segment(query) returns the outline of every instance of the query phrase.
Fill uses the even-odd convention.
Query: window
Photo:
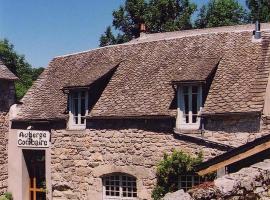
[[[88,92],[86,91],[73,91],[75,92],[71,92],[69,98],[69,117],[70,115],[69,122],[70,128],[85,128],[86,126],[86,119],[85,117],[88,113]]]
[[[103,178],[103,200],[130,200],[137,199],[137,191],[136,178],[133,177],[128,175],[122,174],[112,174],[114,175],[107,176]]]
[[[200,125],[200,119],[199,115],[202,108],[202,86],[200,85],[183,85],[178,87],[178,111],[177,122],[176,127],[180,129],[199,129]]]
[[[178,182],[179,189],[184,189],[182,190],[186,191],[197,185],[198,185],[204,182],[203,178],[197,175],[183,175],[179,177],[179,184]]]

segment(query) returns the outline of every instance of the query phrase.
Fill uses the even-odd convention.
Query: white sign
[[[43,148],[47,148],[49,147],[50,139],[50,132],[48,131],[29,130],[19,130],[17,133],[17,146],[20,147],[30,147]]]

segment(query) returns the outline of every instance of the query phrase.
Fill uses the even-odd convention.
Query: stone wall
[[[138,195],[140,199],[150,199],[151,191],[155,185],[156,177],[155,173],[157,164],[162,158],[164,152],[171,152],[175,149],[182,150],[191,154],[195,154],[202,151],[206,159],[217,155],[223,152],[221,147],[214,148],[208,144],[192,142],[180,138],[171,132],[161,131],[155,131],[132,128],[123,128],[119,127],[114,129],[89,129],[82,131],[76,131],[58,130],[52,131],[51,164],[52,187],[54,199],[78,199],[83,200],[85,199],[102,200],[102,176],[114,172],[123,172],[135,176],[137,180]]]
[[[8,128],[9,124],[8,123],[8,112],[9,108],[15,101],[15,96],[14,83],[10,81],[0,80],[0,194],[6,192],[7,188],[7,180],[8,176],[7,165],[8,159],[7,154],[7,150],[8,138],[7,140]]]
[[[12,104],[14,104],[15,100],[15,90],[14,83],[11,81],[0,80],[0,112],[8,112],[9,109]]]
[[[269,159],[262,162],[255,164],[250,167],[241,169],[241,170],[235,173],[229,174],[215,180],[212,184],[208,183],[208,186],[204,185],[199,186],[185,193],[181,190],[175,193],[170,193],[165,196],[164,200],[214,200],[255,200],[257,199],[266,200],[270,199],[270,161]],[[181,197],[185,196],[185,198]]]
[[[8,117],[7,113],[0,112],[0,194],[2,194],[7,191],[7,180],[8,176],[7,167],[7,144],[8,122]]]
[[[255,132],[259,132],[261,128],[261,116],[252,114],[254,115],[249,114],[241,115],[235,115],[231,114],[226,116],[222,116],[224,115],[219,116],[217,115],[209,116],[204,119],[204,125],[206,130],[213,131],[221,131],[229,133],[246,132],[251,132],[249,133]]]

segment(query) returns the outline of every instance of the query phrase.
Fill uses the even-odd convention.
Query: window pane
[[[192,94],[192,114],[197,114],[198,110],[197,103],[197,96],[199,95],[195,94]]]
[[[188,95],[184,95],[184,99],[185,109],[185,113],[188,114],[189,108],[189,99]]]
[[[81,99],[85,99],[85,91],[81,91]]]
[[[74,123],[77,124],[78,124],[78,117],[74,117]]]
[[[192,176],[187,176],[187,182],[192,182]]]
[[[183,92],[184,94],[188,94],[188,86],[184,86],[183,88]]]
[[[81,99],[81,116],[85,116],[85,110],[86,112],[85,107],[85,99],[83,99],[85,98]]]
[[[136,197],[137,195],[136,183],[136,179],[132,177],[126,176],[122,176],[122,185],[123,197]]]
[[[192,182],[187,182],[187,189],[191,189],[192,187]]]
[[[196,123],[197,121],[197,115],[196,115],[198,112],[197,100],[198,96],[197,94],[192,94],[192,115],[193,113],[192,119],[192,123]]]
[[[196,86],[192,86],[192,93],[198,93],[198,87]]]
[[[188,95],[184,95],[184,100],[185,110],[185,114],[188,114],[189,112],[189,99]],[[188,123],[188,122],[187,121],[187,123]]]
[[[74,99],[77,99],[78,97],[78,92],[74,92],[72,95],[73,100]]]
[[[186,186],[186,182],[181,182],[180,186],[181,188],[185,188]]]
[[[74,116],[78,116],[78,99],[74,99],[73,102],[74,100]]]
[[[85,117],[81,117],[81,124],[85,124]]]

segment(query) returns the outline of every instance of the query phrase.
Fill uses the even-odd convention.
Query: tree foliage
[[[160,32],[174,31],[187,29],[191,29],[192,27],[191,18],[192,14],[196,11],[197,6],[193,3],[192,3],[188,0],[150,0],[147,11],[146,16],[146,26],[148,27],[148,31],[153,33]]]
[[[19,81],[16,81],[15,85],[16,91],[16,95],[17,99],[21,99],[29,88],[30,88],[34,80],[38,79],[37,78],[44,69],[45,68],[32,68],[32,66],[26,61],[24,56],[23,55],[19,55],[14,49],[14,45],[10,43],[7,39],[3,39],[5,40],[0,40],[0,57],[4,63],[19,79]]]
[[[257,18],[258,20],[259,18],[260,22],[269,22],[270,20],[270,1],[268,0],[246,0],[247,7],[250,9],[249,17],[250,21],[255,22]]]
[[[113,19],[112,26],[118,33],[118,35],[114,35],[111,27],[108,27],[104,33],[100,38],[100,46],[105,46],[115,44],[123,43],[139,36],[139,27],[141,23],[145,23],[146,25],[147,32],[152,33],[172,31],[183,30],[194,28],[200,28],[224,26],[242,24],[255,21],[258,17],[261,22],[270,22],[270,2],[269,0],[246,0],[247,7],[249,8],[250,12],[247,11],[239,2],[239,0],[210,0],[200,8],[199,12],[194,21],[196,23],[192,23],[192,16],[196,10],[197,5],[191,2],[191,0],[126,0],[124,4],[120,6],[117,10],[113,11]],[[258,1],[259,4],[255,3]]]
[[[192,28],[191,18],[192,14],[196,11],[196,5],[188,0],[152,0],[148,1],[142,0],[126,0],[124,5],[121,5],[118,10],[113,11],[113,20],[112,25],[119,33],[116,37],[112,33],[111,28],[107,28],[104,34],[101,35],[100,40],[100,46],[104,46],[107,44],[116,44],[125,42],[130,40],[135,37],[138,37],[140,33],[139,29],[140,23],[146,23],[147,31],[151,33],[188,29]]]
[[[190,156],[190,155],[185,153],[182,151],[176,151],[176,150],[170,155],[164,154],[164,157],[162,161],[158,164],[157,169],[157,184],[152,193],[152,198],[155,200],[161,199],[166,193],[171,192],[177,191],[178,187],[178,177],[181,175],[186,174],[190,174],[194,173],[193,169],[195,165],[197,165],[202,162],[202,153],[200,153],[195,157]]]
[[[203,5],[199,12],[198,17],[194,25],[198,28],[213,27],[224,26],[242,24],[247,22],[247,15],[245,9],[241,6],[237,0],[211,0],[205,5]]]

